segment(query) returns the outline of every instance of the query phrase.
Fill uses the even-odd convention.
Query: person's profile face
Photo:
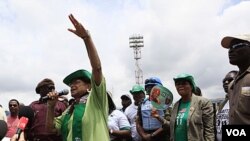
[[[250,47],[250,43],[246,41],[238,40],[236,39],[231,42],[230,47],[228,51],[228,55],[230,64],[235,65],[240,65],[245,63],[243,62],[249,61]]]
[[[225,77],[222,82],[223,84],[223,88],[226,94],[227,92],[228,94],[228,88],[229,84],[233,81],[236,75],[236,73],[231,72],[229,73],[225,76]]]
[[[127,107],[131,104],[131,100],[127,98],[126,100],[125,98],[121,100],[123,101],[121,103],[123,107]]]

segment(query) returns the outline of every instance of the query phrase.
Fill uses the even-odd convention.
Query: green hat
[[[196,84],[195,84],[193,76],[189,74],[183,73],[178,75],[174,78],[173,79],[175,82],[182,79],[183,80],[187,80],[189,83],[190,81],[190,83],[192,87],[192,92],[195,92]]]
[[[144,94],[145,89],[144,91],[144,87],[141,86],[137,84],[133,86],[132,88],[133,89],[129,91],[131,92],[129,93],[134,94],[138,92],[143,92]]]
[[[63,82],[67,85],[69,86],[72,81],[77,78],[84,78],[90,81],[91,79],[91,73],[89,71],[81,69],[82,70],[78,70],[70,74],[64,78]]]

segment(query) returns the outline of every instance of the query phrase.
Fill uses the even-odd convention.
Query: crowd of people
[[[228,36],[223,38],[221,42],[222,47],[228,49],[228,55],[230,64],[235,65],[240,69],[228,72],[222,82],[225,93],[225,99],[217,108],[213,106],[212,102],[202,95],[201,88],[196,85],[194,77],[187,73],[182,73],[172,78],[176,88],[176,92],[181,96],[172,106],[170,106],[173,99],[166,99],[164,107],[156,108],[153,103],[161,103],[151,98],[152,93],[160,94],[161,93],[153,88],[157,87],[164,88],[169,93],[171,93],[158,77],[150,77],[145,80],[143,86],[139,85],[133,85],[129,91],[130,94],[125,94],[121,96],[121,103],[123,107],[118,110],[112,98],[112,94],[106,88],[106,83],[102,68],[101,62],[97,50],[89,33],[81,23],[76,20],[74,16],[70,13],[69,18],[75,29],[67,29],[71,32],[76,35],[84,41],[86,49],[92,70],[79,69],[66,76],[63,81],[70,89],[72,99],[69,100],[56,92],[54,81],[46,77],[38,83],[35,92],[40,95],[39,99],[26,106],[15,99],[9,100],[9,108],[10,114],[6,115],[0,106],[0,124],[2,129],[0,133],[0,141],[4,138],[13,141],[117,141],[222,141],[222,134],[221,130],[223,125],[250,125],[250,112],[248,109],[250,105],[250,36]],[[27,118],[28,124],[22,129],[23,117]]]

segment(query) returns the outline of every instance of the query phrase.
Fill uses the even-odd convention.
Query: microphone
[[[19,125],[18,123],[16,134],[18,135],[17,140],[19,140],[22,130],[23,132],[27,124],[29,119],[26,117],[21,117],[19,121]]]
[[[66,95],[70,92],[66,89],[63,90],[58,92],[58,96]],[[45,96],[41,98],[43,100],[41,101],[45,101],[49,99],[51,99],[47,96]]]
[[[0,140],[2,140],[5,136],[7,132],[8,129],[7,124],[4,120],[0,120]]]
[[[18,139],[17,140],[19,139],[22,132],[27,126],[29,129],[30,123],[29,121],[32,121],[34,117],[34,113],[31,107],[29,106],[21,106],[20,105],[18,114],[19,120],[18,127],[16,133],[18,135]]]

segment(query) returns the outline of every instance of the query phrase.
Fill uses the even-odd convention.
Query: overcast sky
[[[14,98],[27,105],[40,97],[35,92],[35,88],[38,82],[45,78],[50,78],[54,80],[58,91],[66,88],[69,89],[62,81],[65,76],[78,69],[91,69],[89,61],[83,41],[73,34],[66,30],[73,27],[67,16],[72,13],[90,32],[101,59],[103,70],[107,83],[107,89],[113,93],[113,97],[118,107],[120,106],[120,96],[125,93],[129,94],[129,91],[135,83],[135,63],[133,51],[129,46],[129,37],[134,34],[141,34],[144,38],[144,47],[140,49],[143,57],[139,60],[144,79],[152,76],[156,76],[160,78],[165,86],[171,90],[174,96],[174,102],[180,98],[174,86],[173,77],[181,73],[188,73],[193,75],[197,84],[201,89],[204,97],[211,98],[224,98],[224,93],[222,86],[222,79],[228,71],[238,68],[229,64],[227,50],[221,47],[220,42],[224,36],[250,33],[250,1],[228,0],[190,0],[186,1],[180,0],[0,0],[0,64],[1,68],[0,79],[1,88],[0,89],[0,102],[6,110],[9,99]]]

